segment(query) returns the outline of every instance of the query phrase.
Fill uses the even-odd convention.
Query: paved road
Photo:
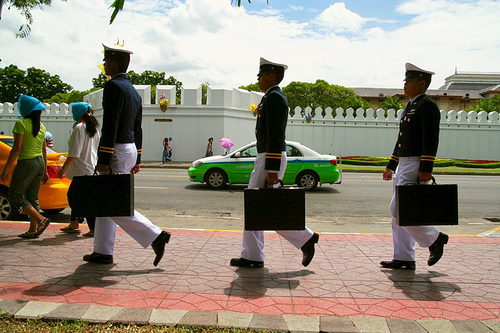
[[[167,228],[181,228],[241,230],[243,222],[243,195],[244,185],[235,185],[223,190],[210,190],[204,184],[192,183],[188,179],[186,170],[172,169],[144,169],[135,177],[136,195],[136,208],[150,218],[154,223]],[[347,173],[343,175],[343,184],[333,185],[325,185],[312,192],[306,193],[306,212],[308,225],[316,231],[338,233],[365,233],[390,234],[390,219],[388,215],[388,206],[392,193],[391,183],[383,181],[380,174],[366,173]],[[498,195],[500,188],[500,177],[492,176],[440,175],[436,179],[441,183],[459,183],[459,209],[460,225],[439,227],[444,231],[455,235],[460,234],[477,235],[500,226],[499,222],[490,221],[500,221],[500,209],[498,205]],[[61,220],[68,219],[69,210],[65,210],[63,215],[54,218]]]

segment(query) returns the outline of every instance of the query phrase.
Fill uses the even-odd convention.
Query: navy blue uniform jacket
[[[140,96],[131,83],[126,74],[120,73],[106,83],[104,87],[103,96],[103,113],[102,132],[98,156],[98,164],[109,165],[114,149],[116,143],[135,143],[138,153],[136,164],[140,164],[142,148],[142,101]]]
[[[271,88],[263,97],[259,105],[255,132],[257,141],[257,147],[258,153],[266,153],[265,170],[279,171],[281,162],[281,152],[286,150],[285,136],[288,114],[288,103],[286,98],[279,87],[276,86]]]
[[[425,95],[421,95],[414,100],[405,110],[401,116],[399,127],[398,139],[387,168],[394,171],[399,163],[399,157],[420,156],[420,162],[419,171],[426,172],[432,172],[435,159],[438,147],[439,137],[440,111],[436,104]]]

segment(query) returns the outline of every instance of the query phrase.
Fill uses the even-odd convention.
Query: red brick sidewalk
[[[27,229],[27,224],[2,222],[0,226],[0,299],[155,309],[219,311],[280,315],[370,317],[418,319],[475,320],[500,320],[500,238],[451,237],[441,261],[431,268],[426,265],[428,249],[418,249],[417,271],[381,269],[378,264],[382,259],[390,259],[392,254],[392,240],[390,236],[321,235],[314,260],[308,268],[301,267],[301,252],[273,233],[266,234],[266,260],[264,269],[233,268],[228,265],[230,259],[239,255],[241,244],[241,232],[174,230],[164,258],[156,269],[152,264],[154,254],[151,248],[144,249],[122,231],[118,232],[113,265],[96,265],[82,261],[82,256],[92,250],[92,240],[78,235],[60,233],[59,229],[62,225],[52,224],[39,239],[29,240],[17,238],[17,234]]]

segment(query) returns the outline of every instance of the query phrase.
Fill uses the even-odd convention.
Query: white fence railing
[[[263,94],[235,89],[224,89],[208,88],[206,105],[201,104],[201,88],[191,89],[182,89],[182,96],[180,105],[175,105],[175,86],[157,86],[157,96],[164,94],[171,102],[166,112],[162,112],[157,100],[155,104],[150,104],[150,86],[135,86],[143,99],[143,128],[144,134],[143,161],[161,161],[161,144],[164,137],[172,137],[173,159],[179,161],[192,161],[204,155],[208,137],[215,137],[214,154],[223,153],[223,148],[217,145],[218,140],[223,137],[231,138],[236,148],[254,140],[255,117],[250,109],[251,104],[258,104]],[[289,116],[286,139],[300,142],[321,153],[348,156],[356,155],[367,156],[390,156],[398,133],[398,118],[402,110],[344,109],[318,108],[314,110],[297,108]],[[441,130],[438,157],[489,160],[500,160],[500,120],[498,112],[489,112],[441,111]],[[54,146],[56,150],[67,151],[67,141],[73,122],[69,104],[52,104],[47,106],[47,112],[43,114],[43,121],[48,130],[54,135]],[[9,135],[18,116],[17,104],[0,103],[0,130]],[[102,120],[102,89],[85,97],[94,107],[96,117]],[[316,113],[314,117],[307,119],[300,114]]]

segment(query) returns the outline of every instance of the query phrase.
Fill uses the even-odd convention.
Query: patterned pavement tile
[[[113,265],[100,265],[83,262],[81,257],[92,250],[92,240],[80,236],[61,234],[57,224],[51,224],[42,237],[35,240],[18,240],[17,235],[27,226],[19,223],[0,223],[0,300],[40,301],[67,304],[164,310],[252,313],[263,315],[290,315],[463,320],[500,320],[500,292],[498,286],[500,267],[500,238],[453,237],[445,249],[445,255],[438,265],[431,267],[426,266],[428,250],[417,249],[417,271],[382,269],[378,263],[392,255],[392,237],[367,235],[321,235],[313,262],[306,268],[301,266],[302,252],[276,234],[265,233],[266,257],[264,268],[238,268],[229,266],[230,258],[238,256],[241,250],[241,232],[173,230],[173,239],[167,246],[165,256],[157,268],[153,267],[154,251],[149,247],[145,250],[119,228],[117,234]]]

